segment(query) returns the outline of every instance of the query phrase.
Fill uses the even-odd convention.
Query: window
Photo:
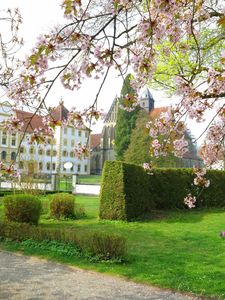
[[[87,172],[87,165],[84,166],[84,171]]]
[[[63,154],[64,157],[68,156],[68,152],[65,150],[64,149]]]
[[[32,146],[29,151],[30,154],[34,154],[34,148]]]
[[[24,147],[22,147],[21,146],[20,151],[21,154],[25,153],[25,151]]]
[[[64,134],[67,134],[67,128],[64,128]]]
[[[39,171],[42,171],[43,169],[43,163],[41,162],[39,162]]]
[[[77,170],[79,173],[81,168],[80,164],[78,164],[77,169]]]
[[[48,156],[51,156],[51,150],[49,148],[46,152],[47,157]]]
[[[24,169],[24,164],[21,160],[19,163],[19,169]]]
[[[53,163],[52,166],[52,168],[55,172],[56,168],[56,163]]]
[[[65,146],[67,146],[67,139],[64,139],[63,144]]]
[[[16,152],[11,152],[11,160],[15,160],[16,158]]]
[[[55,150],[53,150],[53,156],[57,156],[57,151]]]
[[[82,133],[83,132],[79,130],[78,132],[78,136],[81,137]]]
[[[70,157],[74,157],[74,152],[72,150],[70,153]]]
[[[2,145],[6,145],[7,143],[7,135],[6,131],[3,131],[2,136]]]
[[[72,128],[72,135],[75,135],[75,130],[76,129]]]
[[[74,140],[71,140],[71,145],[73,148],[75,144]]]
[[[43,149],[40,148],[38,151],[39,156],[40,155],[43,155]]]
[[[7,155],[6,151],[2,151],[1,155],[1,159],[4,160],[5,160]]]
[[[16,134],[12,134],[12,136],[11,145],[14,146],[16,145]]]
[[[47,170],[50,170],[50,166],[51,166],[50,162],[47,162]]]

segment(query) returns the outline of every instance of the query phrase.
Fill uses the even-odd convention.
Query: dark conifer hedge
[[[106,161],[104,167],[102,177],[102,182],[100,198],[100,218],[114,220],[131,220],[151,211],[153,209],[185,209],[184,198],[188,193],[193,193],[193,195],[200,191],[199,188],[193,185],[193,180],[194,176],[191,169],[153,169],[153,176],[146,173],[141,166],[134,165],[116,161]],[[206,177],[211,181],[210,187],[203,190],[197,203],[197,207],[225,207],[225,171],[209,170]]]

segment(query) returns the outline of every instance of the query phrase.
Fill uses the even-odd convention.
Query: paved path
[[[2,251],[0,251],[0,300],[6,300],[10,299],[15,300],[38,300],[42,299],[51,300],[99,299],[106,300],[110,299],[113,300],[119,299],[120,300],[126,299],[139,300],[143,299],[154,300],[189,300],[198,299],[191,297],[171,292],[128,281],[118,278],[76,268],[69,267],[56,263],[48,262],[37,258],[24,256]]]

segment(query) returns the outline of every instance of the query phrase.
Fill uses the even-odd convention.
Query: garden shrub
[[[41,212],[42,207],[41,205],[41,201],[36,197],[32,195],[20,194],[14,194],[16,195],[12,195],[4,197],[3,201],[4,205],[5,216],[8,221],[19,222],[24,223],[28,223],[36,225],[38,224]]]
[[[50,213],[52,217],[57,219],[64,218],[74,218],[75,216],[74,212],[75,204],[74,196],[70,194],[64,193],[57,193],[52,196],[52,199],[50,205]]]
[[[106,161],[104,165],[100,197],[100,210],[99,214],[101,219],[122,220],[131,220],[134,218],[140,217],[147,212],[149,212],[153,209],[183,209],[187,208],[184,204],[184,197],[190,192],[195,194],[201,191],[199,187],[194,186],[193,181],[194,177],[192,169],[154,169],[151,176],[146,173],[141,166],[134,165],[116,161]],[[197,202],[197,207],[225,207],[225,171],[209,170],[206,176],[211,182],[210,187],[205,189],[201,193],[200,198]]]
[[[126,240],[122,237],[115,235],[108,235],[103,233],[89,232],[88,234],[78,233],[73,230],[66,228],[48,228],[33,226],[28,224],[22,223],[12,223],[14,222],[6,223],[1,222],[0,225],[0,238],[9,239],[14,241],[21,242],[27,240],[32,240],[41,243],[44,241],[55,241],[59,243],[70,244],[84,252],[88,253],[93,256],[97,256],[101,259],[105,260],[112,259],[118,259],[120,260],[126,258]]]
[[[125,163],[121,162],[111,161],[106,161],[104,165],[102,176],[102,182],[100,196],[100,219],[123,220],[130,220],[133,218],[138,217],[142,214],[154,207],[154,202],[150,200],[146,202],[146,195],[149,195],[148,178],[143,169],[138,166]]]
[[[102,259],[108,260],[109,259],[121,259],[125,258],[127,253],[126,242],[125,238],[117,235],[111,235],[98,232],[100,233],[91,233],[87,235],[85,239],[81,240],[80,243],[81,247],[92,254],[99,256]]]

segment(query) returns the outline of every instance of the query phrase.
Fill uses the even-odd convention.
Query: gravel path
[[[142,299],[155,300],[190,300],[199,299],[188,296],[144,285],[98,273],[65,266],[57,263],[47,262],[44,260],[32,257],[28,257],[3,251],[0,251],[0,300],[6,300],[10,299],[15,300],[38,300],[42,299],[51,300],[100,299],[104,300],[113,299],[133,299],[138,300]]]

